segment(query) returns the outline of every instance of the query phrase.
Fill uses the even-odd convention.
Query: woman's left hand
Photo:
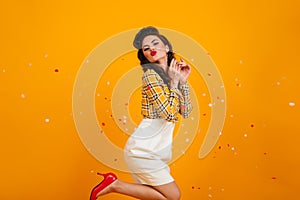
[[[186,64],[182,58],[180,58],[180,62],[177,63],[177,64],[180,68],[180,84],[184,84],[187,80],[191,72],[191,68],[190,65]]]

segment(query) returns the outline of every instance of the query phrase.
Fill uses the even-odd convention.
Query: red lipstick
[[[157,52],[154,50],[153,51],[152,50],[150,54],[152,55],[150,56],[155,56]]]

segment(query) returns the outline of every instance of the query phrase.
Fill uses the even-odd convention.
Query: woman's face
[[[166,60],[167,56],[167,53],[169,50],[168,46],[164,44],[160,38],[158,36],[154,35],[149,35],[144,38],[142,44],[142,48],[144,55],[151,63],[155,62],[159,62],[162,60]]]

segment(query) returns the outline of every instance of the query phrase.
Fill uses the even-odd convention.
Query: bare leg
[[[129,196],[139,199],[144,200],[179,200],[180,198],[180,191],[176,183],[174,182],[169,183],[161,186],[155,186],[155,187],[143,185],[141,184],[129,183],[118,180],[117,180],[107,188],[103,191],[101,193],[99,196],[101,196],[105,194],[113,192],[126,195]]]

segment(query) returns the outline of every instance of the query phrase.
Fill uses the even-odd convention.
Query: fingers
[[[170,68],[176,71],[179,71],[180,70],[180,66],[175,58],[173,58],[170,64]]]
[[[176,63],[176,59],[174,57],[171,61],[170,66],[171,67],[173,68]]]
[[[179,68],[184,68],[190,65],[186,64],[182,58],[180,58],[180,62],[176,63],[181,67]]]

